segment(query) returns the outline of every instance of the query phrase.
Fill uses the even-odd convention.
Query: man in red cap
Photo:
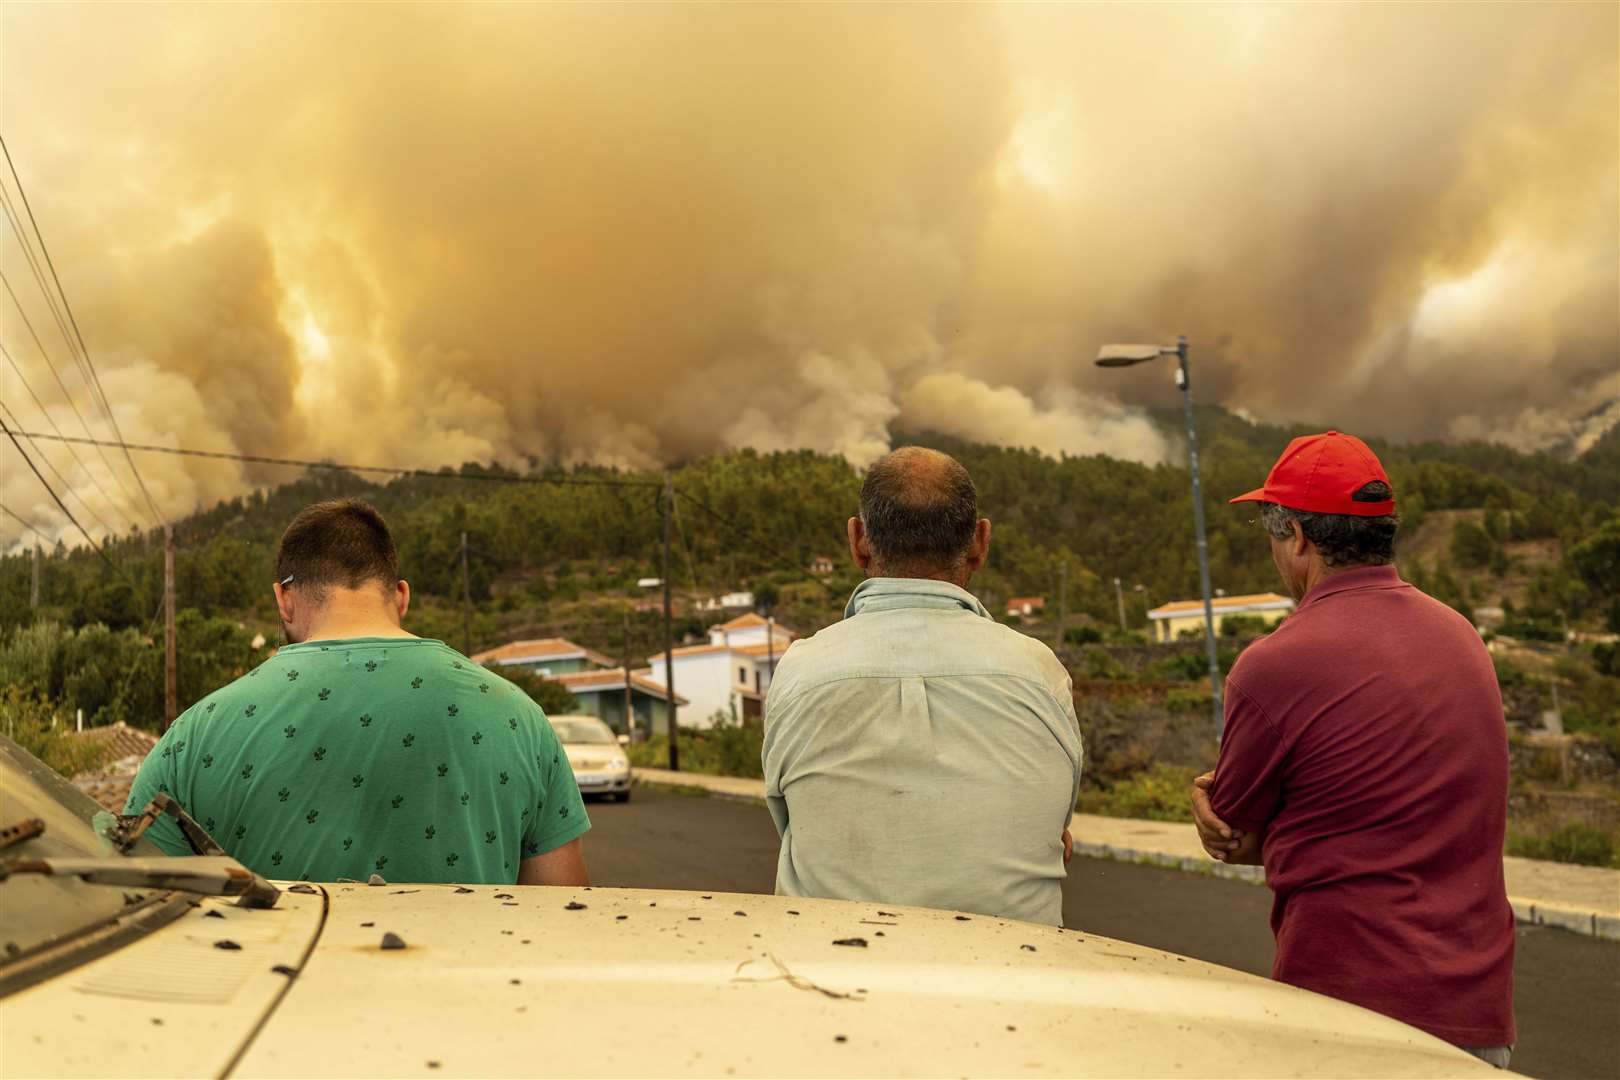
[[[1230,501],[1258,503],[1276,567],[1299,606],[1289,619],[1241,654],[1226,683],[1224,734],[1215,771],[1199,778],[1191,796],[1200,839],[1211,856],[1225,862],[1263,864],[1273,896],[1274,978],[1394,1016],[1506,1069],[1516,1034],[1512,1006],[1514,917],[1506,896],[1502,864],[1508,780],[1507,740],[1500,694],[1491,660],[1474,628],[1461,615],[1401,580],[1392,564],[1397,522],[1393,489],[1375,454],[1356,437],[1331,432],[1293,439],[1262,487]]]

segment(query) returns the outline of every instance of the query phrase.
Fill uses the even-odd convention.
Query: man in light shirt
[[[987,556],[992,523],[978,516],[975,487],[963,466],[943,453],[907,446],[873,464],[862,485],[859,516],[847,522],[851,555],[868,575],[847,604],[844,620],[794,644],[784,656],[769,691],[763,757],[768,805],[781,837],[776,893],[951,909],[1061,925],[1064,868],[1071,848],[1066,826],[1078,795],[1083,750],[1067,672],[1045,645],[995,621],[966,587]]]

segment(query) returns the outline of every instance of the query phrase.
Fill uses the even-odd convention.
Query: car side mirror
[[[630,743],[630,737],[626,734],[619,734],[617,737],[617,741],[620,746],[628,746]]]

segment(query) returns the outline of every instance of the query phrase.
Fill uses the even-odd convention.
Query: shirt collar
[[[1296,610],[1301,609],[1326,597],[1347,591],[1370,588],[1390,588],[1405,585],[1394,565],[1359,567],[1331,575],[1311,589],[1299,603]]]
[[[846,606],[844,617],[849,618],[863,611],[881,611],[914,608],[965,609],[985,618],[991,618],[989,612],[971,593],[951,583],[933,579],[874,577],[865,580],[854,590]]]

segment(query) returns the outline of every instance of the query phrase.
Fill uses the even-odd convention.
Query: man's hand
[[[1214,813],[1208,794],[1208,789],[1212,783],[1214,772],[1209,772],[1196,777],[1190,794],[1193,814],[1200,841],[1208,854],[1214,859],[1225,862],[1242,845],[1243,832],[1229,826]]]
[[[1063,850],[1063,862],[1066,867],[1071,860],[1073,853],[1073,840],[1072,835],[1069,829],[1065,828],[1061,838]]]

